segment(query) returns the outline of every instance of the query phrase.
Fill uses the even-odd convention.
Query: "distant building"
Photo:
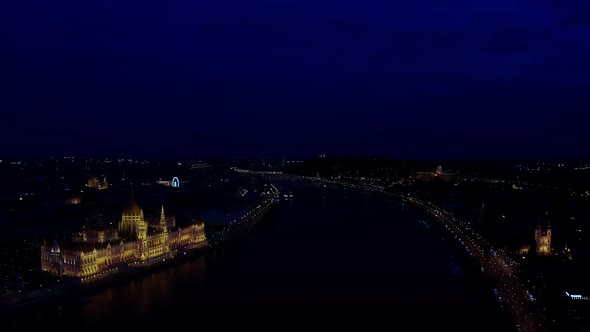
[[[456,178],[455,174],[447,173],[443,172],[442,166],[438,165],[435,170],[434,172],[417,172],[410,176],[410,180],[411,179],[419,181],[429,181],[437,179],[448,182],[449,181],[454,181]]]
[[[531,245],[523,245],[517,249],[517,254],[520,255],[524,256],[529,254]]]
[[[98,178],[96,177],[92,177],[88,179],[87,183],[87,187],[95,189],[98,189],[99,184],[98,183]]]
[[[103,178],[99,180],[99,178],[95,176],[94,177],[90,177],[87,182],[87,187],[100,190],[108,189],[109,186],[108,183],[106,176],[102,177]]]
[[[168,218],[166,218],[164,211],[164,207],[162,204],[161,207],[160,218],[158,224],[154,226],[155,228],[160,230],[163,231],[168,228],[170,227],[174,227],[176,223],[172,222],[173,223],[168,222]]]
[[[439,175],[444,174],[442,168],[442,167],[443,166],[439,165],[436,167],[435,174]]]
[[[170,187],[176,188],[180,187],[180,180],[177,178],[179,177],[175,177],[171,180],[158,180],[157,183],[158,184]]]
[[[548,223],[545,233],[542,229],[540,221],[535,230],[536,254],[542,256],[551,255],[551,238],[552,236],[551,225]]]
[[[79,196],[72,196],[74,197],[69,197],[65,199],[65,205],[76,205],[81,203],[81,197]]]

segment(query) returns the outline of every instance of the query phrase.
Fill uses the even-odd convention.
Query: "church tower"
[[[542,256],[546,256],[551,254],[551,246],[552,230],[550,224],[548,220],[546,231],[544,233],[541,224],[541,219],[539,222],[535,230],[536,254]]]

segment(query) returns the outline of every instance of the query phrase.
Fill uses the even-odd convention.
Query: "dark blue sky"
[[[0,155],[99,155],[162,156],[259,155],[279,156],[329,154],[358,154],[415,158],[590,158],[588,127],[590,106],[590,0],[485,0],[347,1],[317,0],[113,1],[6,0],[0,4],[0,108],[2,116]]]

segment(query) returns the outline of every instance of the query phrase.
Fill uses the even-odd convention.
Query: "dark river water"
[[[495,303],[491,285],[478,273],[477,268],[450,239],[445,239],[443,231],[429,221],[430,228],[419,221],[427,219],[419,212],[382,195],[290,182],[276,184],[284,192],[292,192],[294,197],[278,203],[252,232],[222,248],[190,261],[123,284],[104,289],[85,297],[52,304],[9,318],[13,328],[39,327],[75,327],[91,329],[131,328],[141,330],[182,327],[196,330],[202,327],[281,330],[288,329],[342,328],[399,330],[488,331],[507,330],[508,322]]]

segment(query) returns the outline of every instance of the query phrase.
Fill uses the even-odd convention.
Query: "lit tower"
[[[164,232],[167,232],[167,223],[164,211],[164,208],[162,204],[161,206],[161,210],[160,221],[158,227],[159,228]]]
[[[551,242],[552,232],[550,223],[548,220],[547,228],[545,232],[543,232],[541,224],[541,220],[539,218],[539,222],[537,226],[535,231],[536,251],[537,255],[545,256],[551,254]]]

